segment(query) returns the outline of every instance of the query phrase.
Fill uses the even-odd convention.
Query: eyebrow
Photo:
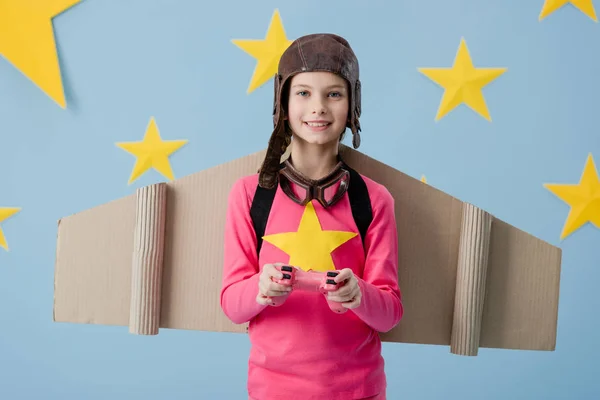
[[[340,84],[334,84],[326,87],[326,89],[338,88],[345,89],[345,86]],[[296,84],[291,87],[293,88],[298,88],[302,87],[307,88],[311,88],[311,86],[306,84]]]

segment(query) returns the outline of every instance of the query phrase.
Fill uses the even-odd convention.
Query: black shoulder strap
[[[276,192],[278,186],[276,185],[271,189],[266,189],[257,184],[257,187],[250,210],[250,212],[257,240],[257,253],[259,255],[262,244],[267,222]]]
[[[366,184],[358,172],[346,165],[345,168],[349,171],[350,175],[348,194],[352,212],[354,219],[360,233],[362,242],[364,243],[367,231],[372,221],[373,217],[372,207],[368,190]]]

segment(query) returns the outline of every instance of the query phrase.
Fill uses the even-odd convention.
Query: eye
[[[340,97],[341,95],[341,93],[339,92],[333,92],[329,94],[335,97]]]
[[[301,91],[297,92],[298,95],[302,96],[308,92],[305,91]]]

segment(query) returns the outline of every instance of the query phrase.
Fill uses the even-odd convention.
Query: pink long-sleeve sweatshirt
[[[257,242],[249,211],[258,181],[258,173],[238,179],[230,191],[226,222],[224,248],[224,265],[221,295],[221,307],[230,320],[238,324],[249,322],[249,338],[251,342],[247,387],[250,398],[260,400],[297,399],[350,400],[367,398],[381,394],[385,397],[386,381],[379,332],[389,331],[399,323],[403,313],[397,270],[398,249],[393,197],[385,187],[364,176],[372,204],[373,219],[365,238],[365,248],[352,215],[347,193],[334,207],[325,209],[314,199],[312,203],[322,230],[350,231],[357,234],[329,253],[336,269],[351,268],[356,277],[362,294],[361,306],[339,315],[331,311],[323,294],[294,290],[280,307],[259,305],[257,301],[259,275],[265,263],[288,262],[291,256],[264,239],[259,258],[256,251]],[[290,200],[278,187],[265,231],[265,235],[296,231],[306,208]]]

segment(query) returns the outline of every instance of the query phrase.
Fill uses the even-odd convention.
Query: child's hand
[[[345,308],[352,309],[357,308],[361,303],[362,294],[356,278],[353,271],[349,268],[345,268],[333,279],[337,282],[345,282],[345,284],[337,290],[328,293],[327,298],[329,300],[341,303]]]
[[[274,266],[281,266],[286,264],[280,263],[274,264],[265,264],[259,278],[258,287],[258,294],[255,301],[262,305],[272,305],[273,301],[269,297],[282,296],[287,296],[292,290],[291,286],[282,285],[272,281],[272,278],[279,279],[283,279],[283,274]],[[279,303],[285,301],[284,297]]]

